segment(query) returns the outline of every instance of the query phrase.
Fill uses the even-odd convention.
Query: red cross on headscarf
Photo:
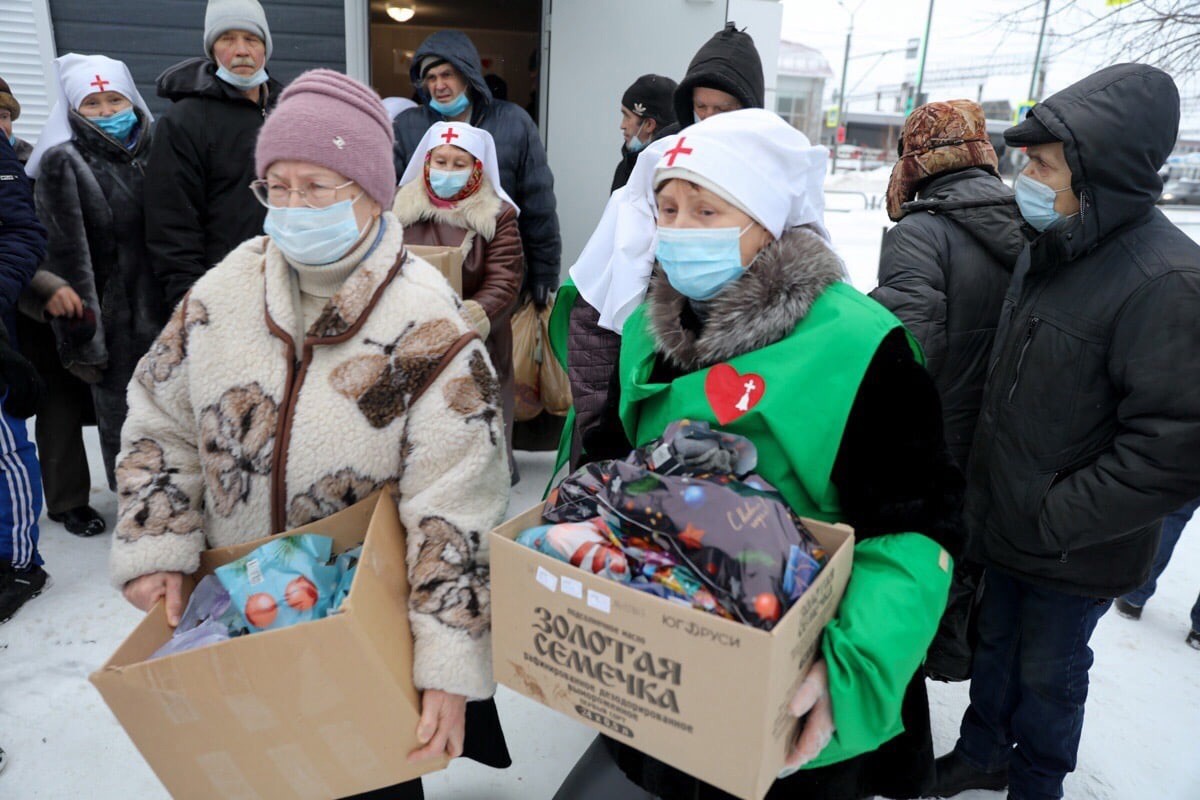
[[[444,134],[442,134],[440,138],[444,139],[447,144],[451,144],[454,139],[460,138],[460,136],[454,132],[452,128],[448,128]]]
[[[676,158],[681,155],[688,155],[694,152],[692,148],[683,147],[686,137],[681,137],[674,148],[667,151],[664,155],[668,157],[668,167],[674,167]]]
[[[97,74],[94,81],[89,85],[97,87],[98,91],[101,92],[105,91],[105,87],[111,83],[107,81],[103,80],[101,76]]]

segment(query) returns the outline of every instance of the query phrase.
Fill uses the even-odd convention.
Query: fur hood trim
[[[455,208],[438,208],[431,203],[421,179],[411,181],[398,190],[394,204],[393,211],[402,225],[406,226],[421,221],[430,220],[472,230],[486,241],[490,242],[495,234],[497,219],[505,206],[488,179],[484,176],[477,192],[469,197],[457,202]]]
[[[807,314],[813,303],[826,288],[845,279],[845,266],[822,237],[809,227],[799,227],[791,230],[762,250],[740,278],[699,309],[707,321],[699,333],[681,323],[688,299],[672,287],[660,270],[656,270],[649,291],[649,319],[657,350],[679,369],[695,371],[770,345],[786,337]]]

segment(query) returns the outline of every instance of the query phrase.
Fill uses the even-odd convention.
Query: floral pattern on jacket
[[[495,374],[483,345],[462,316],[453,291],[436,269],[402,251],[400,224],[386,212],[381,239],[327,305],[299,345],[288,332],[297,329],[289,266],[266,236],[247,241],[196,283],[139,367],[129,390],[130,414],[123,433],[118,475],[120,503],[111,559],[112,579],[116,585],[155,571],[195,572],[202,549],[242,543],[324,518],[385,487],[394,489],[407,535],[415,684],[481,699],[494,691],[490,662],[487,532],[502,519],[508,500],[509,478]]]

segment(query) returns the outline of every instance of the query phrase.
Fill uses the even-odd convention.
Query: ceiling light
[[[391,19],[402,23],[411,20],[415,15],[415,7],[411,4],[403,5],[388,3],[386,5],[386,12]]]

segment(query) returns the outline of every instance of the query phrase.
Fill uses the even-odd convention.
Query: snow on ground
[[[140,617],[107,583],[108,535],[82,540],[42,518],[42,550],[55,585],[0,628],[0,745],[9,753],[10,765],[0,776],[0,799],[21,800],[85,797],[94,800],[154,800],[167,795],[86,678],[103,663]],[[1066,781],[1066,795],[1073,800],[1193,800],[1200,796],[1200,770],[1194,737],[1200,724],[1200,654],[1184,645],[1190,607],[1200,589],[1200,521],[1194,521],[1182,538],[1173,561],[1140,622],[1126,620],[1111,612],[1101,620],[1092,642],[1096,657],[1078,768]],[[593,736],[589,729],[501,687],[497,699],[515,764],[507,771],[496,771],[462,760],[425,780],[429,800],[548,800]],[[867,291],[873,286],[881,232],[888,222],[882,209],[864,209],[862,197],[831,194],[827,226],[856,286]],[[967,699],[967,685],[929,684],[936,752],[951,749]],[[536,503],[550,471],[551,455],[518,453],[522,480],[509,507],[513,515]],[[855,184],[839,181],[837,187],[880,194],[887,177],[864,172]],[[112,522],[116,499],[105,488],[93,492],[93,503]],[[103,476],[94,428],[85,433],[94,477]],[[1200,213],[1170,212],[1193,235],[1200,234]],[[998,800],[1002,793],[976,792],[961,795],[962,800]]]

